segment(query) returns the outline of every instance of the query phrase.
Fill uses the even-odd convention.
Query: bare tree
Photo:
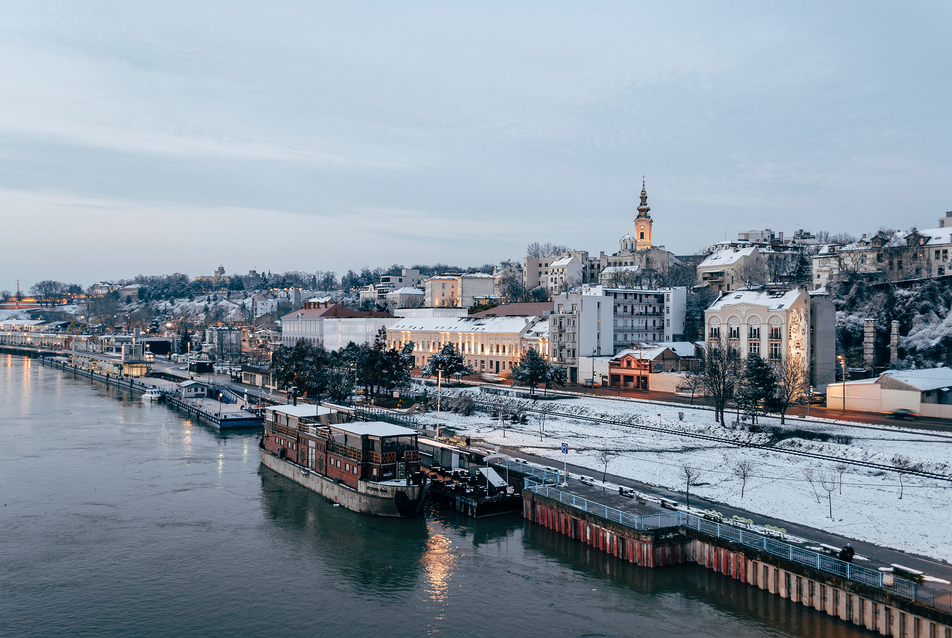
[[[743,456],[742,458],[735,460],[731,468],[732,474],[742,482],[742,488],[741,497],[743,500],[746,483],[757,464],[751,459]]]
[[[775,391],[770,401],[770,407],[780,414],[780,421],[782,426],[785,422],[785,414],[789,407],[799,401],[806,395],[807,385],[807,372],[802,362],[788,356],[773,366],[776,379]]]
[[[822,489],[827,493],[829,506],[829,515],[831,519],[833,519],[832,508],[832,493],[837,489],[837,478],[834,471],[820,471],[818,475],[818,480]]]
[[[838,475],[838,479],[839,495],[842,495],[842,489],[843,475],[847,469],[846,465],[842,464],[837,464],[834,468]]]
[[[680,475],[686,486],[686,500],[687,508],[690,509],[690,491],[691,487],[697,485],[700,478],[700,470],[687,464],[682,464],[680,467]]]
[[[900,484],[900,492],[899,499],[903,499],[903,489],[904,491],[903,478],[904,474],[912,469],[912,464],[909,458],[902,455],[895,455],[892,459],[892,464],[896,469],[899,476]]]
[[[803,475],[810,485],[813,490],[816,500],[819,505],[820,499],[816,489],[815,482],[816,478],[815,474],[815,470],[812,468],[805,468],[801,471]]]
[[[746,288],[751,288],[757,285],[764,284],[767,280],[769,274],[766,262],[758,253],[754,253],[751,258],[747,259],[738,273],[738,277]]]
[[[715,420],[725,426],[724,412],[727,401],[739,379],[742,368],[742,362],[737,348],[728,342],[726,335],[722,335],[719,341],[710,341],[705,349],[700,373],[703,378],[705,391],[714,401],[714,412]]]
[[[606,449],[598,451],[597,457],[599,461],[603,466],[603,475],[602,482],[604,483],[606,480],[608,466],[617,454],[617,450]]]
[[[704,378],[702,374],[694,372],[687,372],[677,389],[680,392],[686,392],[690,391],[691,395],[691,400],[690,405],[692,405],[696,394],[703,390],[704,386]]]
[[[569,250],[566,246],[547,243],[532,242],[527,247],[527,252],[526,256],[530,258],[544,258],[554,256]]]

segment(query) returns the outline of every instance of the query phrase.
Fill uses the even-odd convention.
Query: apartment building
[[[601,295],[589,294],[574,294],[562,293],[553,299],[553,309],[548,319],[549,333],[549,357],[551,362],[565,366],[568,370],[569,381],[573,383],[579,382],[579,357],[584,356],[599,356],[605,354],[613,354],[613,299]]]
[[[791,289],[775,288],[726,292],[705,311],[705,317],[708,347],[718,347],[723,340],[737,348],[741,355],[757,354],[773,364],[790,359],[802,365],[810,385],[821,388],[834,381],[835,369],[835,313],[832,303],[825,294],[807,292],[804,287]]]
[[[429,307],[450,307],[471,308],[479,303],[496,298],[495,291],[495,281],[492,275],[481,273],[473,273],[458,275],[439,275],[431,277],[424,282],[425,305]]]

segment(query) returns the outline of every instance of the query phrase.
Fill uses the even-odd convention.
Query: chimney
[[[899,324],[899,320],[894,320],[891,322],[890,351],[890,363],[893,364],[897,363],[898,359]]]
[[[864,338],[863,342],[864,354],[864,361],[867,368],[872,369],[874,362],[875,347],[876,327],[876,320],[868,318],[864,320]]]

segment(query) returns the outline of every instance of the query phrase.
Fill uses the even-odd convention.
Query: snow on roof
[[[449,317],[445,318],[404,318],[389,328],[387,332],[402,331],[427,331],[460,333],[469,332],[492,333],[507,333],[518,334],[538,319],[538,317]]]
[[[632,355],[640,359],[648,361],[653,360],[661,355],[667,348],[659,346],[650,346],[652,347],[647,347],[631,349],[625,349],[616,354],[612,359],[615,360],[627,355]]]
[[[880,378],[887,376],[892,379],[916,388],[921,391],[928,391],[943,388],[952,387],[952,368],[941,367],[937,368],[917,370],[889,371],[883,372]]]
[[[314,404],[301,403],[295,406],[287,404],[271,406],[266,409],[296,417],[310,417],[334,413],[332,409]]]
[[[564,257],[557,260],[551,263],[549,267],[552,268],[565,266],[572,262],[575,258],[573,255],[568,257]]]
[[[634,265],[629,266],[612,266],[604,268],[601,272],[602,275],[609,274],[613,274],[623,272],[635,272],[640,269],[640,266]]]
[[[695,357],[695,345],[691,342],[658,342],[657,345],[660,346],[665,347],[676,353],[680,357]]]
[[[418,295],[422,296],[425,295],[424,291],[417,288],[411,287],[404,287],[393,291],[388,294],[401,295]]]
[[[336,424],[329,426],[333,429],[345,432],[359,436],[369,436],[384,437],[397,436],[418,435],[418,432],[415,430],[383,422],[360,422],[358,423]]]
[[[709,255],[699,264],[698,268],[708,267],[727,266],[734,264],[743,257],[750,256],[757,252],[757,247],[751,246],[750,247],[735,249],[723,249],[717,250]]]
[[[947,228],[939,228],[922,230],[918,231],[919,233],[930,237],[930,238],[926,245],[937,245],[952,244],[952,227]]]
[[[187,387],[198,386],[207,387],[208,384],[199,381],[193,380],[188,380],[179,383],[178,385],[181,387]]]
[[[790,309],[802,293],[797,287],[787,291],[777,292],[760,290],[750,291],[743,290],[726,292],[707,309],[711,311],[718,311],[731,306],[743,304],[761,306],[771,310]]]

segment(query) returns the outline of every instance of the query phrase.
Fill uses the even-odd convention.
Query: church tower
[[[637,209],[639,213],[635,219],[635,232],[636,246],[638,251],[653,247],[652,246],[651,232],[652,228],[652,220],[649,214],[650,209],[647,204],[647,196],[643,176],[643,188],[640,195],[640,205]]]

